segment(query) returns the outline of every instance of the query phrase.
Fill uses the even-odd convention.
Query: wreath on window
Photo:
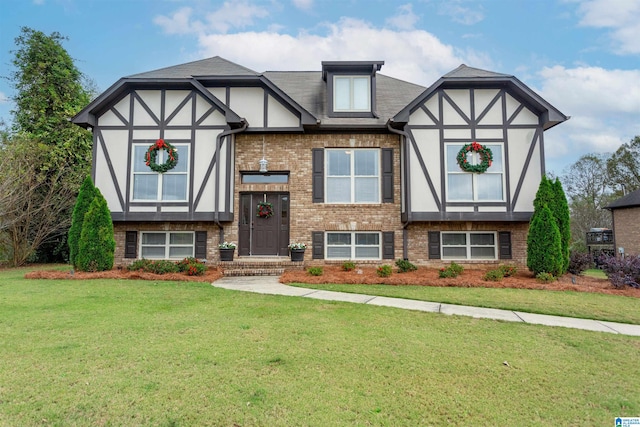
[[[158,139],[154,144],[149,147],[145,154],[145,161],[146,165],[156,172],[163,173],[172,169],[177,165],[178,157],[177,149],[173,146],[162,139]],[[168,156],[166,161],[162,164],[157,163],[158,150],[165,150]]]
[[[268,218],[272,216],[273,216],[273,207],[272,203],[266,202],[259,202],[257,205],[257,212],[256,216],[263,218]]]
[[[492,151],[487,147],[476,142],[472,142],[472,143],[464,145],[458,153],[456,158],[459,166],[464,172],[483,173],[492,165]],[[480,158],[480,162],[477,164],[472,164],[468,162],[467,155],[470,152],[477,152]]]

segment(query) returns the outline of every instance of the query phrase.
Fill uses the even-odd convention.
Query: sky
[[[214,56],[219,56],[259,72],[285,70],[321,70],[321,60],[382,60],[386,62],[379,73],[428,87],[443,75],[461,64],[515,76],[572,119],[545,132],[545,153],[547,170],[559,176],[583,155],[590,153],[610,153],[640,134],[640,0],[335,0],[0,0],[0,119],[10,124],[14,89],[6,78],[13,70],[11,63],[15,46],[14,40],[23,25],[48,34],[56,31],[69,38],[63,45],[75,61],[77,67],[103,91],[124,76]]]

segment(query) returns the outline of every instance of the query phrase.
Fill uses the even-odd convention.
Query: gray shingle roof
[[[464,79],[473,78],[493,78],[498,77],[502,78],[509,77],[514,77],[506,74],[497,73],[489,71],[471,67],[466,66],[465,64],[461,64],[460,66],[453,70],[443,76],[443,78],[466,78]]]
[[[220,57],[216,56],[214,57],[205,59],[163,68],[151,71],[128,76],[128,78],[160,79],[169,78],[189,78],[193,76],[257,76],[259,73]]]
[[[612,203],[605,207],[605,209],[609,209],[626,208],[640,206],[640,189],[630,193],[612,202]]]

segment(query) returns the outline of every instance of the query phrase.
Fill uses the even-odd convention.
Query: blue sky
[[[198,0],[0,0],[0,77],[10,74],[14,40],[23,25],[48,33],[56,31],[70,38],[64,45],[81,71],[94,80],[100,90],[105,90],[121,77],[189,61],[218,55],[257,71],[278,70],[319,70],[322,60],[385,60],[382,74],[429,86],[441,76],[461,64],[514,75],[572,119],[545,133],[547,169],[558,174],[584,154],[611,152],[640,133],[640,0],[428,0],[400,1],[380,0],[240,0],[230,1]],[[0,79],[0,118],[9,123],[13,90],[7,79]]]

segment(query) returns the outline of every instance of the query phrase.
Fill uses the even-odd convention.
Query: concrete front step
[[[247,276],[279,276],[284,272],[284,268],[233,268],[231,269],[224,269],[223,272],[224,276],[230,277]]]
[[[232,261],[219,262],[218,266],[223,272],[224,276],[241,276],[280,275],[287,269],[304,269],[304,262],[292,262],[289,257],[237,257]]]

